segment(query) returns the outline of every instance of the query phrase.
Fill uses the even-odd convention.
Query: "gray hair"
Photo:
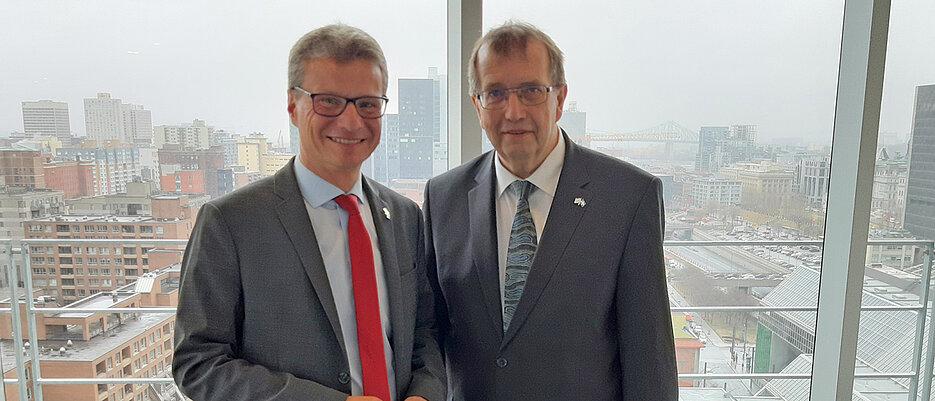
[[[561,85],[566,83],[563,64],[564,60],[562,52],[549,36],[533,25],[525,22],[514,20],[508,20],[503,24],[490,30],[475,43],[468,67],[468,81],[472,93],[477,93],[479,84],[477,73],[478,54],[481,47],[487,45],[494,54],[501,55],[508,55],[515,52],[524,52],[530,38],[536,39],[544,44],[547,50],[549,61],[550,85]]]
[[[322,27],[309,32],[299,39],[292,48],[289,55],[288,78],[289,88],[302,85],[305,73],[305,65],[308,60],[314,58],[324,58],[331,59],[338,63],[346,63],[358,60],[366,60],[370,61],[379,68],[383,79],[383,92],[386,92],[388,84],[388,75],[385,57],[381,48],[374,38],[362,30],[358,28],[339,23]]]

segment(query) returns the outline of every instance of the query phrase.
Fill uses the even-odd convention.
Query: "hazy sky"
[[[197,117],[216,127],[242,133],[260,131],[275,141],[280,130],[288,140],[285,96],[287,52],[297,38],[309,30],[337,20],[364,28],[380,42],[387,56],[391,77],[391,111],[396,110],[396,78],[425,76],[429,66],[446,67],[446,2],[440,0],[400,1],[96,1],[0,1],[0,135],[23,130],[20,101],[46,99],[68,102],[73,132],[84,135],[83,99],[106,91],[128,103],[141,104],[152,111],[154,125],[186,123]],[[696,131],[701,125],[758,124],[760,138],[801,137],[830,144],[843,10],[843,1],[790,0],[658,1],[497,1],[489,1],[485,8],[485,29],[511,17],[530,21],[547,31],[565,52],[569,98],[588,114],[588,129],[627,133],[673,120]],[[914,86],[935,82],[935,23],[935,1],[901,0],[893,2],[881,131],[909,132]]]

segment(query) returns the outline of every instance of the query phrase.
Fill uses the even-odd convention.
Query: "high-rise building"
[[[97,98],[88,98],[84,99],[85,122],[87,138],[93,140],[111,140],[126,141],[125,125],[122,120],[123,116],[122,103],[120,99],[113,99],[109,93],[98,93]]]
[[[154,132],[152,122],[151,111],[144,109],[142,105],[128,104],[122,105],[124,129],[126,137],[126,142],[138,145],[145,146],[152,145],[154,138]]]
[[[57,156],[79,161],[94,161],[94,173],[95,195],[106,195],[126,192],[126,185],[141,176],[140,154],[139,147],[126,147],[103,148],[61,148],[56,151]]]
[[[422,79],[399,79],[398,83],[399,103],[398,117],[399,121],[399,178],[410,179],[427,179],[432,177],[433,169],[433,143],[439,135],[436,131],[437,125],[437,96],[435,80],[428,78]]]
[[[362,170],[363,174],[385,185],[389,185],[389,182],[399,178],[399,121],[398,114],[385,114],[382,119],[381,128],[381,139],[380,143],[371,155],[362,166]]]
[[[696,156],[695,167],[696,172],[716,172],[722,167],[726,167],[741,161],[751,161],[755,155],[756,125],[734,125],[727,127],[701,127],[699,134],[699,148]]]
[[[46,135],[51,135],[57,137],[64,142],[70,143],[71,133],[68,109],[67,103],[48,100],[41,100],[37,101],[22,101],[22,110],[25,134],[32,137]]]
[[[935,84],[916,87],[915,104],[909,150],[909,163],[906,208],[904,220],[904,227],[916,236],[926,239],[935,239]]]
[[[211,146],[210,141],[213,131],[213,127],[208,127],[204,120],[194,119],[191,125],[161,125],[153,128],[153,143],[157,148],[161,149],[167,144],[172,144],[179,145],[185,149],[207,149]]]
[[[151,112],[139,105],[125,104],[119,99],[112,98],[110,93],[98,93],[96,98],[88,98],[84,99],[86,134],[88,139],[99,141],[116,141],[123,143],[150,144],[152,140],[152,123]]]

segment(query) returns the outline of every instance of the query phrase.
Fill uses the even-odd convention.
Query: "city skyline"
[[[399,106],[396,86],[399,78],[423,78],[432,65],[445,72],[445,11],[443,3],[309,5],[293,3],[259,6],[239,1],[222,10],[206,4],[92,2],[78,6],[43,1],[4,3],[8,15],[23,15],[0,28],[0,36],[26,38],[0,42],[0,52],[19,62],[0,66],[4,95],[0,97],[0,136],[23,131],[19,102],[46,99],[68,103],[72,108],[101,91],[152,110],[154,126],[203,119],[231,132],[261,132],[275,141],[280,132],[288,139],[288,119],[285,110],[285,56],[294,39],[312,27],[340,20],[364,28],[378,39],[387,55],[390,73],[390,114]],[[669,5],[615,5],[595,17],[596,24],[564,24],[570,13],[556,13],[558,5],[532,8],[515,3],[485,7],[485,29],[508,18],[520,18],[536,24],[549,32],[565,52],[570,101],[578,101],[579,109],[589,113],[589,130],[627,133],[674,120],[696,131],[702,126],[730,123],[759,125],[764,144],[791,137],[830,142],[843,5],[802,1],[752,5],[734,1],[714,7],[683,2]],[[935,7],[922,1],[905,1],[893,6],[881,130],[907,136],[910,126],[913,87],[935,82],[935,75],[911,66],[931,64],[935,56],[916,49],[935,46],[935,33],[923,28],[925,11]],[[418,30],[386,23],[386,16],[418,21]],[[77,108],[70,111],[71,125],[79,136],[84,126]],[[619,44],[610,51],[580,46],[598,42]],[[275,27],[258,26],[252,16],[262,13]],[[52,48],[52,52],[35,52],[35,48]],[[164,29],[166,22],[177,28]]]

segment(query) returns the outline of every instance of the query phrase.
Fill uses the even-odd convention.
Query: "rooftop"
[[[39,361],[85,361],[90,362],[127,344],[146,331],[163,324],[173,317],[173,313],[144,313],[136,315],[139,317],[125,319],[122,324],[114,329],[85,341],[79,340],[73,340],[73,347],[66,347],[67,340],[39,340],[39,346],[46,352],[40,352]],[[2,367],[4,373],[15,367],[16,363],[13,344],[13,340],[1,340],[0,345],[0,352],[2,352]],[[67,348],[64,356],[60,355],[58,351],[62,346]]]
[[[180,219],[175,219],[155,218],[151,216],[127,216],[105,215],[58,215],[34,219],[28,221],[35,222],[51,222],[74,223],[99,222],[137,223],[150,222],[164,222],[179,221]]]

